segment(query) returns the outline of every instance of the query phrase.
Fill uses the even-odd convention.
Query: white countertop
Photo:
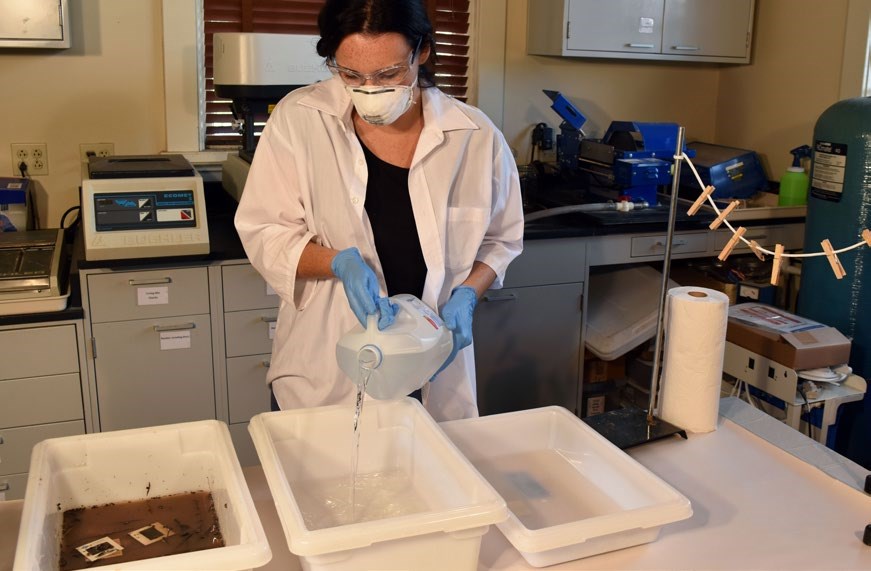
[[[865,526],[871,522],[871,497],[856,488],[864,478],[865,470],[791,429],[782,433],[789,441],[786,446],[777,447],[771,431],[760,437],[731,420],[721,417],[717,431],[705,434],[691,434],[687,442],[676,437],[631,449],[632,456],[691,500],[694,512],[692,518],[665,526],[655,542],[546,568],[554,570],[619,569],[789,569],[793,571],[827,569],[871,569],[871,548],[861,542]],[[260,466],[243,470],[271,547],[273,558],[262,570],[300,571],[299,560],[288,551],[283,531]],[[533,570],[494,525],[483,538],[478,571]],[[22,501],[0,502],[0,571],[10,570]],[[763,433],[759,426],[780,429],[734,400],[730,408],[731,416],[755,432]],[[830,475],[834,461],[841,475]]]

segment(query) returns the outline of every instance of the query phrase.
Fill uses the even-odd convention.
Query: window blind
[[[325,0],[203,0],[204,22],[204,64],[205,90],[203,103],[205,110],[205,149],[242,147],[242,136],[233,126],[233,117],[228,100],[219,99],[214,92],[212,57],[213,51],[212,35],[216,32],[244,32],[318,34],[317,16]],[[469,0],[427,0],[427,9],[435,31],[438,62],[433,69],[438,87],[447,93],[465,102],[467,93],[469,38]],[[259,134],[266,120],[265,116],[255,118],[255,136]]]

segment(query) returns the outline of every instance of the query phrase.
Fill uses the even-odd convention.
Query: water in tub
[[[400,470],[386,470],[359,473],[359,460],[361,452],[366,455],[366,439],[361,437],[361,418],[364,407],[364,394],[373,370],[361,361],[354,416],[349,477],[343,477],[305,482],[300,484],[301,493],[296,494],[305,524],[311,530],[402,516],[426,511],[427,505],[415,490],[408,474]]]
[[[63,515],[61,545],[58,565],[59,571],[71,571],[196,551],[225,546],[212,494],[206,490],[155,497],[137,501],[111,503],[103,505],[66,510]]]

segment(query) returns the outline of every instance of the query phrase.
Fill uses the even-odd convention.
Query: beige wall
[[[49,175],[34,177],[38,183],[37,202],[43,227],[58,227],[62,212],[78,202],[78,187],[80,183],[79,143],[113,142],[117,154],[142,154],[159,152],[165,148],[165,133],[161,9],[159,0],[74,0],[70,3],[72,47],[66,50],[30,50],[0,49],[0,85],[4,85],[2,97],[3,119],[0,125],[0,176],[18,175],[17,169],[12,163],[10,143],[47,143]]]
[[[716,121],[716,141],[721,144],[753,149],[759,153],[770,178],[777,180],[791,163],[789,150],[803,144],[812,144],[814,124],[821,113],[840,98],[841,75],[848,4],[848,0],[758,0],[752,65],[725,67],[721,70]]]
[[[556,128],[559,121],[542,89],[560,90],[590,119],[585,127],[588,136],[601,136],[611,120],[672,121],[686,126],[688,138],[754,149],[761,154],[771,177],[776,179],[789,163],[788,149],[811,141],[814,121],[826,107],[838,100],[848,6],[867,0],[758,0],[752,65],[729,66],[683,63],[664,63],[527,56],[525,47],[527,2],[536,0],[480,0],[480,18],[503,25],[504,55],[492,70],[484,60],[479,98],[500,101],[498,121],[522,163],[528,159],[531,127],[542,120]],[[56,227],[63,211],[77,202],[77,188],[80,181],[79,142],[114,142],[118,154],[152,154],[166,149],[161,0],[79,0],[71,2],[73,48],[66,50],[0,50],[0,81],[6,87],[2,98],[4,118],[0,128],[0,176],[15,175],[9,144],[16,142],[47,142],[50,175],[36,178],[44,192],[37,196],[43,224]],[[488,17],[495,9],[501,17]]]

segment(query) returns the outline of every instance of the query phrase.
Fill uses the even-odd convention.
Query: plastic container
[[[49,439],[41,442],[33,448],[13,571],[48,571],[57,569],[59,544],[63,510],[136,500],[185,492],[206,490],[211,491],[226,547],[97,567],[101,570],[241,570],[259,567],[271,560],[271,551],[234,452],[227,426],[219,421],[204,421]]]
[[[377,475],[392,475],[387,498],[398,508],[386,517],[362,517],[360,523],[340,523],[341,519],[321,501],[335,492],[334,500],[349,503],[353,435],[352,428],[353,407],[335,406],[262,413],[252,418],[249,427],[291,551],[300,557],[303,569],[310,571],[331,570],[413,569],[417,571],[477,570],[481,538],[491,525],[505,519],[509,513],[502,499],[447,438],[417,400],[407,398],[390,401],[367,401],[361,414],[358,477],[372,476],[376,489],[383,489]],[[357,502],[361,514],[371,514],[378,501]]]
[[[376,399],[393,399],[407,396],[424,385],[437,372],[450,354],[453,342],[451,333],[445,326],[438,314],[417,298],[408,294],[400,294],[389,299],[398,306],[395,322],[383,331],[378,330],[376,316],[370,316],[365,330],[359,323],[342,337],[337,344],[336,353],[339,366],[359,387],[363,377],[361,367],[372,370],[365,392]]]
[[[802,158],[812,158],[812,149],[807,145],[803,145],[789,151],[793,156],[793,163],[780,179],[780,187],[778,197],[778,206],[799,206],[807,204],[807,200],[809,185],[809,178],[801,164]]]
[[[690,501],[561,406],[535,409],[441,423],[442,429],[505,499],[511,514],[507,520],[498,524],[499,529],[531,566],[543,567],[654,541],[664,525],[691,517]]]
[[[807,200],[809,185],[809,178],[802,167],[790,166],[780,180],[780,187],[778,197],[778,206],[795,206],[807,204]]]
[[[585,343],[592,353],[601,359],[608,361],[616,359],[655,335],[658,310],[661,295],[662,273],[647,266],[637,266],[590,274],[590,280]],[[669,280],[669,288],[679,286],[674,281]]]

